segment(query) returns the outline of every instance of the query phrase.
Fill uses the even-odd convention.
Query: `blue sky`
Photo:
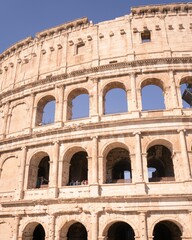
[[[68,21],[71,21],[83,17],[87,17],[95,23],[116,18],[130,13],[130,7],[135,6],[180,2],[182,0],[149,0],[145,1],[141,0],[72,0],[35,0],[31,1],[23,0],[1,0],[0,3],[0,54],[9,47],[15,43],[29,36],[35,36],[36,33],[49,28],[59,25]]]

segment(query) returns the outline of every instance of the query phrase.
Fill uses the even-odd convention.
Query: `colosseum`
[[[132,7],[130,14],[112,20],[94,24],[85,17],[40,32],[15,44],[1,53],[0,60],[0,240],[158,240],[192,240],[192,108],[192,31],[192,3],[179,3],[175,4]],[[151,87],[160,92],[160,96],[152,91],[144,94]],[[158,103],[156,108],[150,109],[150,104]],[[116,103],[121,99],[123,108]],[[146,97],[150,103],[145,107]],[[110,95],[114,103],[108,101]],[[181,86],[185,86],[182,93]]]

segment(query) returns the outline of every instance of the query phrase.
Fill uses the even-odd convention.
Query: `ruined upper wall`
[[[159,5],[132,8],[131,13],[122,17],[96,24],[89,22],[87,18],[82,18],[41,32],[36,34],[35,38],[27,38],[15,44],[0,55],[0,90],[4,92],[21,86],[28,83],[37,81],[51,75],[65,74],[74,71],[84,69],[120,62],[129,62],[139,60],[159,58],[186,57],[192,56],[192,46],[191,42],[192,36],[192,3],[181,4]]]

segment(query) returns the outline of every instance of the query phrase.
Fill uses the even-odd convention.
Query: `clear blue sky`
[[[0,0],[0,54],[9,47],[15,43],[29,36],[35,36],[36,33],[41,31],[81,17],[87,17],[95,23],[116,18],[130,13],[131,6],[137,6],[155,4],[172,3],[177,2],[181,2],[181,0],[110,0],[41,0]]]

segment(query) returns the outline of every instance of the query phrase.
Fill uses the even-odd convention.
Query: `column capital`
[[[137,135],[141,135],[141,131],[136,131],[132,133],[134,136]]]
[[[178,134],[179,133],[181,132],[185,133],[186,131],[186,129],[182,128],[181,129],[177,129]]]

